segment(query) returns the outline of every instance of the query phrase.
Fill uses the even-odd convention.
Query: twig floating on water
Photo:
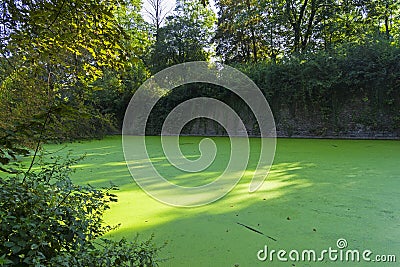
[[[246,225],[239,222],[237,222],[237,224],[242,226],[250,230],[262,235],[266,236],[266,237],[275,241],[278,241],[275,238],[271,237],[256,229]]]

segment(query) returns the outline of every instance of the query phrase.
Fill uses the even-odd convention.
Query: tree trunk
[[[252,23],[249,23],[251,34],[252,46],[253,54],[253,58],[254,62],[256,62],[258,61],[257,54],[257,50],[256,39],[255,35],[254,26],[253,27]],[[251,10],[250,0],[246,0],[247,10],[249,13]]]
[[[311,3],[311,13],[308,21],[307,28],[306,32],[303,38],[301,46],[302,51],[305,51],[306,48],[312,33],[313,28],[314,24],[314,19],[316,12],[316,5],[315,0],[312,0]]]
[[[389,10],[389,5],[390,4],[386,3],[385,10],[385,14],[384,18],[385,28],[386,38],[389,39],[390,37],[389,19],[389,14],[388,16]]]

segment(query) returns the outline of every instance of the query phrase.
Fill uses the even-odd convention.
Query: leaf
[[[1,256],[0,259],[0,266],[4,265],[13,264],[13,261],[12,261],[8,259],[6,259],[6,254],[5,254]]]
[[[14,246],[15,245],[14,242],[7,241],[2,244],[6,247],[10,247],[9,248]]]
[[[13,254],[17,254],[20,250],[21,251],[22,248],[21,247],[16,245],[16,246],[11,247],[11,252],[12,250]]]

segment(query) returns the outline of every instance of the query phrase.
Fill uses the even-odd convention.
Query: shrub
[[[109,188],[97,189],[87,186],[75,185],[70,179],[71,165],[77,161],[69,159],[61,164],[58,159],[54,163],[42,165],[39,171],[22,173],[17,176],[0,179],[0,265],[11,266],[157,266],[156,256],[159,248],[154,246],[151,239],[141,243],[136,238],[133,242],[129,242],[124,239],[117,241],[100,238],[106,233],[116,228],[103,223],[102,218],[105,211],[110,208],[110,203],[117,201],[116,195],[110,192],[116,187],[111,185]]]

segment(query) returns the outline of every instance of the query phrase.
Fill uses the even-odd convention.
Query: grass
[[[271,249],[299,250],[306,249],[322,250],[336,247],[336,240],[344,237],[348,243],[348,249],[371,250],[375,254],[396,254],[398,263],[400,259],[400,193],[400,141],[333,140],[279,139],[274,163],[269,176],[259,191],[248,194],[248,185],[254,165],[254,158],[257,154],[257,149],[252,153],[251,163],[245,176],[233,191],[220,200],[209,205],[195,208],[178,208],[162,204],[146,195],[133,181],[125,164],[123,156],[120,137],[109,137],[102,140],[68,144],[59,154],[65,154],[71,149],[75,155],[86,153],[86,159],[77,165],[73,180],[79,183],[89,183],[94,186],[106,185],[111,181],[121,187],[118,192],[119,200],[105,216],[106,222],[112,224],[121,223],[121,227],[108,235],[114,238],[126,237],[133,239],[138,232],[143,239],[154,233],[156,242],[160,244],[167,240],[168,244],[163,250],[161,257],[169,259],[160,266],[350,266],[369,266],[365,262],[353,263],[340,262],[334,263],[328,261],[315,263],[305,262],[259,262],[256,253],[266,245]],[[178,184],[189,186],[211,181],[218,173],[218,168],[209,168],[199,176],[178,173],[172,169],[161,153],[158,137],[151,137],[151,155],[164,175],[168,175]],[[201,138],[185,137],[181,140],[183,152],[188,156],[195,158],[199,156],[197,144]],[[215,138],[219,149],[229,145],[227,138]],[[250,226],[277,240],[270,239],[237,223]],[[230,154],[222,154],[217,160],[222,164]],[[47,149],[57,151],[61,146],[48,144]],[[251,139],[252,148],[257,148],[259,139]],[[396,263],[377,263],[377,266],[396,266]]]

